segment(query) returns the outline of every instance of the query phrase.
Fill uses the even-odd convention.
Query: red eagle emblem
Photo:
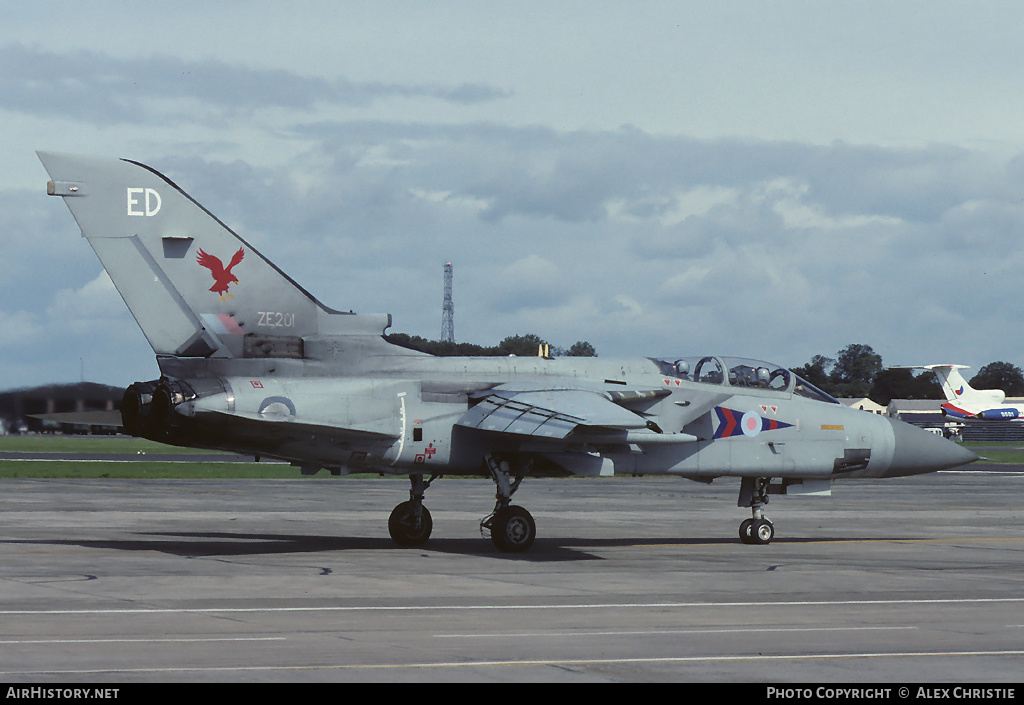
[[[209,290],[220,295],[222,301],[233,296],[228,291],[230,284],[239,282],[231,270],[244,258],[244,249],[240,248],[233,256],[226,268],[220,259],[199,249],[196,261],[202,266],[209,269],[214,280],[214,284]]]

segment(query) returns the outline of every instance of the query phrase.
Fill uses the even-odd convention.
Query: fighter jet
[[[393,344],[387,336],[391,315],[344,312],[328,308],[162,174],[136,161],[38,153],[50,177],[47,192],[64,200],[155,352],[162,377],[129,385],[120,410],[124,429],[135,435],[174,445],[218,449],[289,461],[303,473],[369,471],[410,477],[409,499],[396,505],[387,525],[393,541],[405,546],[424,544],[431,534],[432,518],[423,501],[426,488],[441,475],[483,475],[496,483],[496,504],[480,525],[501,552],[527,551],[537,535],[534,518],[511,498],[526,476],[670,475],[706,483],[725,477],[739,481],[739,505],[752,511],[738,530],[743,543],[768,544],[775,529],[763,512],[770,494],[829,493],[832,480],[894,477],[934,471],[976,461],[974,453],[914,426],[846,407],[781,365],[740,358],[692,355],[630,359],[525,357],[443,358]]]
[[[958,371],[969,366],[950,364],[934,364],[916,367],[912,369],[928,369],[934,372],[946,397],[947,401],[941,405],[942,415],[965,420],[1015,420],[1024,418],[1024,408],[1017,406],[1004,404],[1006,393],[1002,390],[974,390]]]

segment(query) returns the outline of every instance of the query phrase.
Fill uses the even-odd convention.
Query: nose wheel
[[[774,537],[774,525],[763,515],[763,508],[768,502],[768,492],[771,478],[764,478],[742,477],[738,506],[751,507],[752,518],[744,520],[739,526],[739,538],[744,544],[759,545],[767,545]]]
[[[774,526],[770,521],[763,517],[759,519],[749,519],[745,520],[740,524],[739,531],[739,536],[741,541],[746,544],[764,545],[770,543],[774,535]]]

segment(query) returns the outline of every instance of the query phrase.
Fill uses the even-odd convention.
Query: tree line
[[[893,399],[945,399],[944,393],[934,375],[929,371],[917,372],[904,368],[884,368],[881,357],[867,344],[851,344],[837,352],[834,358],[816,354],[804,366],[792,368],[792,371],[836,398],[868,398],[881,405],[886,405]],[[1009,396],[1024,396],[1024,371],[1010,363],[999,361],[986,364],[967,382],[976,389],[1001,389]]]

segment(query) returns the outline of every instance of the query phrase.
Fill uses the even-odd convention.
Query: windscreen
[[[772,363],[752,359],[728,357],[706,356],[702,357],[652,358],[666,376],[707,384],[770,390],[782,392],[788,391],[795,376],[788,369]]]
[[[794,389],[795,394],[811,399],[828,403],[840,404],[840,402],[830,395],[808,382],[798,375],[794,375],[796,383]]]

